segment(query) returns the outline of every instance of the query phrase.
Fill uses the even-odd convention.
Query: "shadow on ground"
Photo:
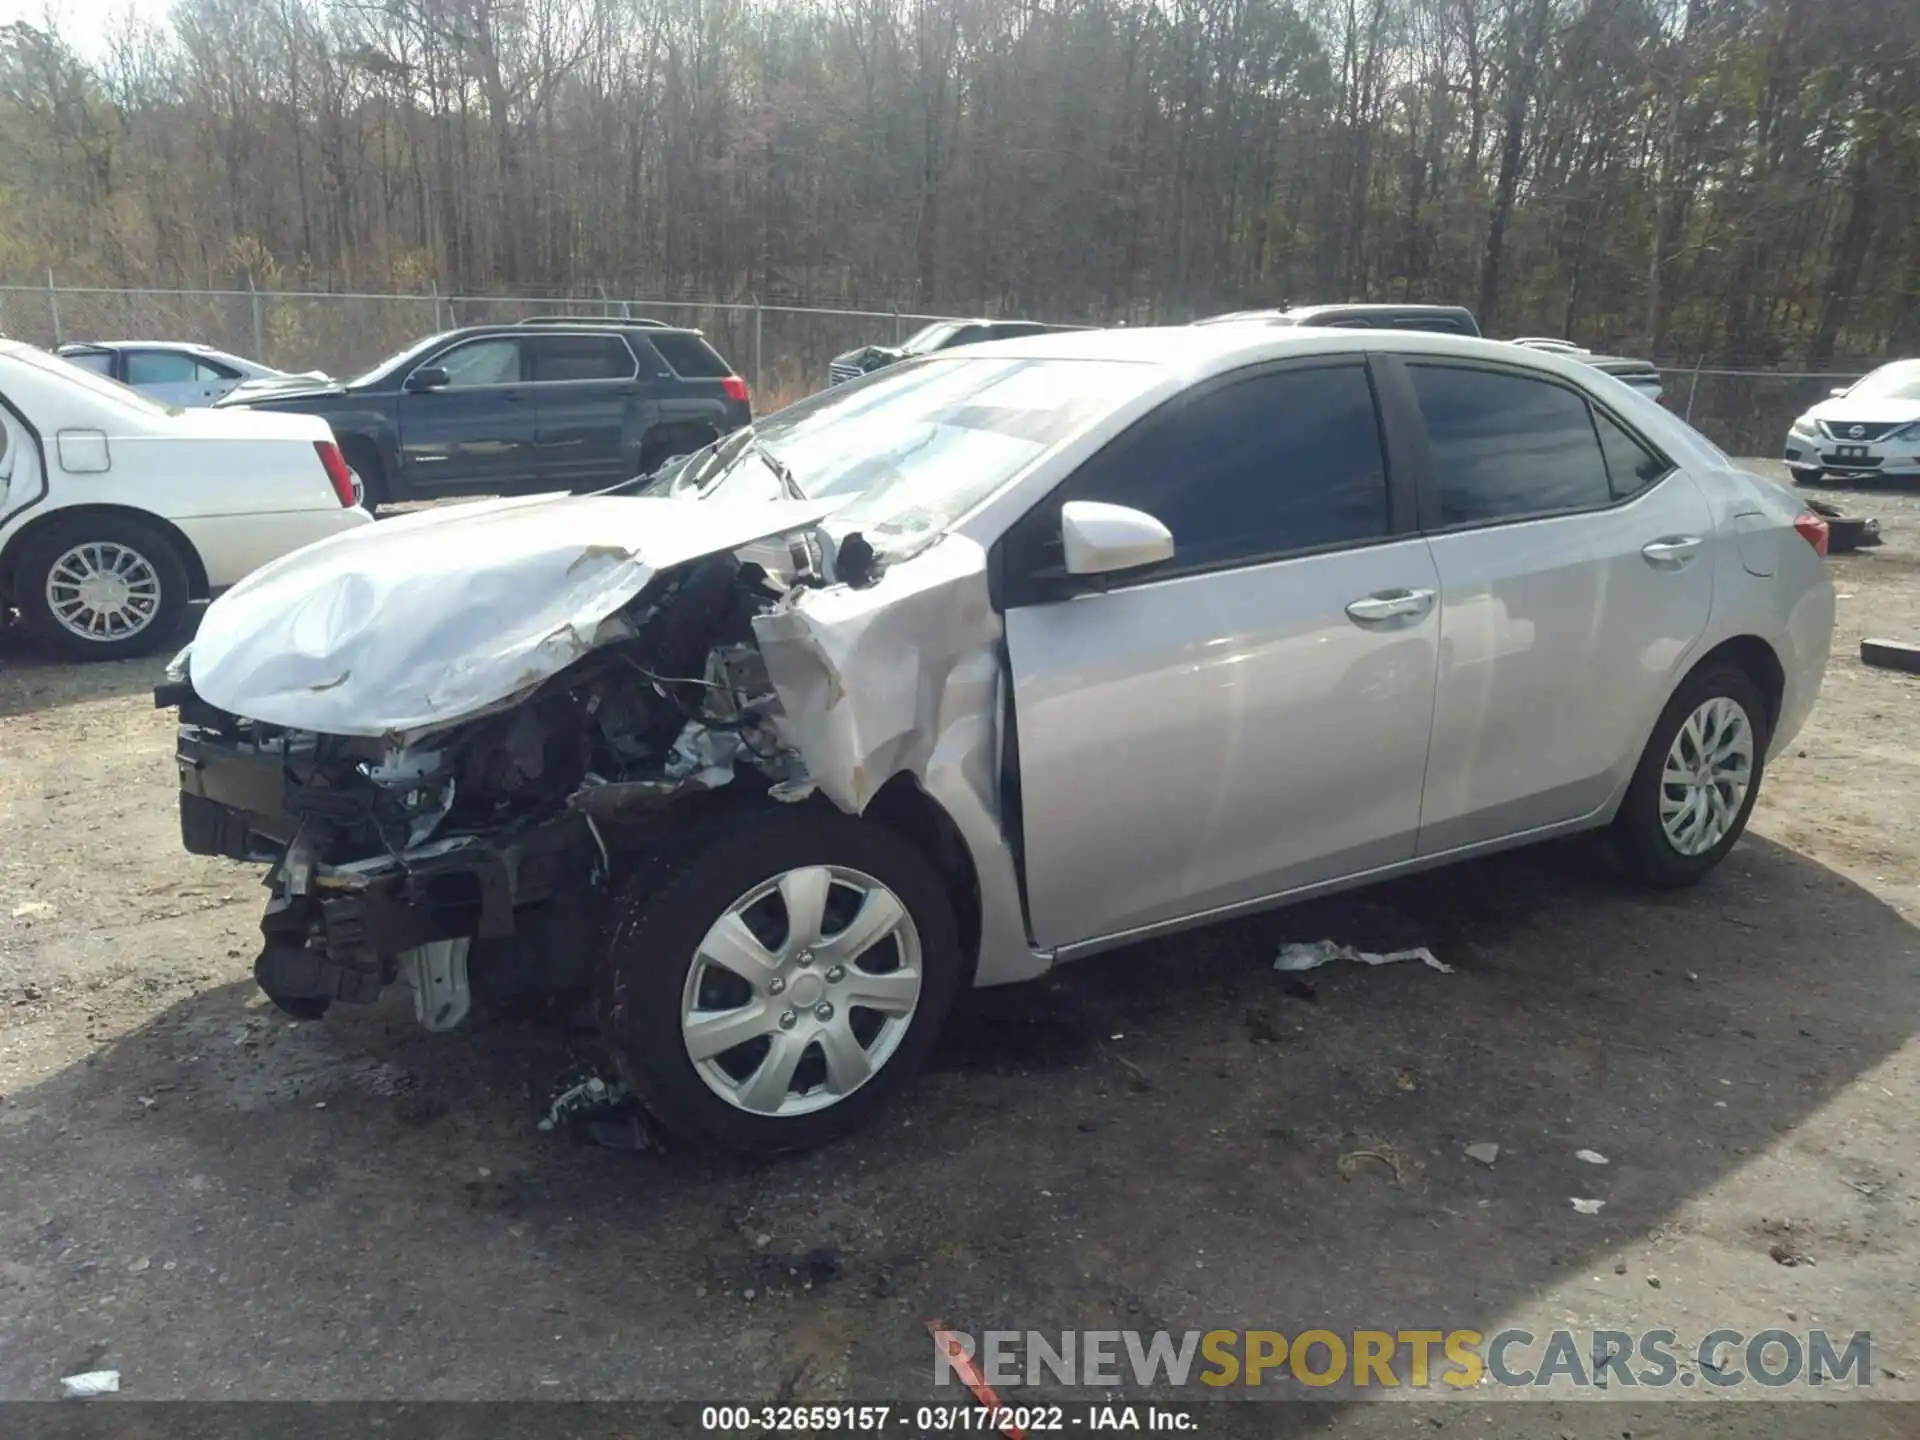
[[[0,720],[53,711],[69,706],[148,692],[163,679],[167,662],[190,640],[206,607],[198,603],[189,607],[183,629],[155,655],[120,661],[71,662],[55,658],[34,644],[20,623],[7,624],[0,610]]]
[[[1522,853],[1083,963],[1031,987],[970,995],[927,1076],[875,1128],[829,1150],[758,1168],[686,1155],[630,1156],[571,1145],[533,1129],[531,1099],[584,1042],[524,1022],[429,1038],[394,1004],[293,1027],[236,984],[191,995],[1,1108],[0,1396],[49,1396],[59,1374],[115,1364],[133,1394],[239,1398],[934,1398],[928,1318],[964,1329],[1491,1328],[1505,1312],[1652,1231],[1769,1147],[1815,1144],[1820,1109],[1914,1034],[1920,999],[1914,929],[1859,887],[1788,851],[1749,837],[1712,881],[1682,896],[1622,893],[1579,844]],[[1327,936],[1377,950],[1424,943],[1457,969],[1331,967],[1295,981],[1270,969],[1275,941]],[[1280,1406],[1257,1433],[1407,1431],[1467,1408]],[[1531,1405],[1473,1434],[1658,1433],[1576,1404],[1562,1426]],[[1707,1224],[1769,1266],[1763,1215],[1716,1212]],[[1666,1433],[1712,1433],[1728,1419],[1694,1405],[1668,1415]],[[1861,1173],[1860,1207],[1893,1202],[1894,1176]],[[1872,1228],[1798,1238],[1835,1256]],[[1462,1155],[1475,1140],[1502,1146],[1491,1169]],[[1576,1214],[1573,1195],[1604,1197],[1600,1215]],[[1574,1160],[1581,1147],[1612,1157],[1603,1171]]]

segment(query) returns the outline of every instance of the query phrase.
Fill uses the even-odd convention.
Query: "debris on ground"
[[[1476,1142],[1465,1147],[1465,1154],[1470,1158],[1490,1167],[1495,1163],[1500,1152],[1500,1145],[1492,1142]]]
[[[1860,656],[1863,663],[1873,667],[1920,674],[1920,644],[1886,639],[1865,638],[1860,643]]]
[[[550,1088],[547,1108],[536,1127],[546,1133],[566,1128],[604,1148],[633,1152],[655,1151],[663,1148],[637,1099],[618,1078],[609,1079],[592,1065],[582,1065],[562,1075]]]
[[[1809,498],[1806,502],[1808,508],[1828,521],[1829,533],[1828,554],[1838,554],[1878,546],[1884,543],[1877,518],[1849,516],[1837,505],[1827,501]]]
[[[119,1393],[120,1372],[115,1369],[86,1372],[61,1378],[60,1383],[62,1398],[83,1399],[106,1394]]]
[[[1605,1200],[1570,1197],[1573,1208],[1579,1213],[1585,1215],[1597,1215],[1606,1203]]]
[[[1252,1043],[1261,1044],[1277,1043],[1282,1037],[1275,1023],[1267,1010],[1261,1006],[1247,1010],[1245,1021],[1249,1039]]]
[[[1582,1149],[1575,1152],[1575,1158],[1583,1162],[1598,1166],[1604,1166],[1610,1163],[1607,1157],[1599,1152],[1589,1149]]]
[[[28,901],[12,908],[10,918],[17,920],[53,914],[54,908],[50,903],[38,901]]]
[[[1387,1167],[1392,1174],[1394,1186],[1402,1187],[1402,1172],[1397,1154],[1390,1146],[1376,1149],[1363,1149],[1343,1154],[1338,1161],[1338,1168],[1343,1180],[1350,1180],[1359,1163],[1364,1160],[1371,1160]]]
[[[1768,1254],[1776,1263],[1789,1268],[1811,1266],[1815,1263],[1812,1257],[1796,1250],[1782,1242],[1776,1242],[1768,1249]]]
[[[1453,968],[1440,961],[1425,947],[1382,953],[1366,952],[1327,940],[1308,944],[1294,942],[1282,945],[1274,969],[1289,973],[1300,973],[1339,960],[1349,960],[1373,966],[1416,960],[1443,974],[1453,973]]]

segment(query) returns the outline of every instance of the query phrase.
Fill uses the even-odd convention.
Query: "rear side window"
[[[1439,508],[1439,526],[1485,523],[1611,504],[1614,496],[1587,401],[1572,390],[1551,383],[1509,373],[1426,364],[1407,366],[1424,417]]]
[[[1385,467],[1371,386],[1361,365],[1345,365],[1281,371],[1235,381],[1153,414],[1094,458],[1056,492],[1057,501],[1094,500],[1137,508],[1160,519],[1174,535],[1176,570],[1205,568],[1342,543],[1360,543],[1384,537],[1390,529]]]
[[[648,340],[664,359],[670,368],[684,379],[717,379],[729,376],[734,372],[725,360],[700,336],[686,332],[662,331],[649,333]]]
[[[1608,472],[1612,493],[1616,499],[1624,499],[1638,493],[1664,477],[1672,467],[1605,413],[1595,410],[1594,419]]]
[[[636,372],[635,358],[626,344],[617,337],[608,335],[542,335],[530,342],[533,381],[551,383],[602,380],[632,379]]]
[[[133,386],[174,383],[191,383],[201,378],[199,367],[192,357],[175,352],[155,351],[130,352],[127,357],[127,382]]]
[[[61,357],[71,363],[98,375],[111,375],[112,357],[109,352],[97,351],[69,353]]]

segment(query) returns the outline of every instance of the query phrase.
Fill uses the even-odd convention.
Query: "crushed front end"
[[[268,899],[255,975],[266,994],[290,1014],[314,1018],[334,1002],[370,1002],[396,981],[411,986],[419,1020],[435,1031],[458,1025],[476,999],[576,990],[589,984],[602,947],[602,895],[615,858],[660,851],[700,805],[802,798],[812,789],[797,755],[775,731],[780,709],[751,625],[811,578],[820,553],[798,540],[772,551],[792,561],[783,570],[727,551],[668,568],[608,619],[574,662],[497,705],[441,728],[384,736],[326,734],[239,716],[195,692],[191,660],[154,693],[157,706],[177,709],[182,843],[189,852],[267,866]]]

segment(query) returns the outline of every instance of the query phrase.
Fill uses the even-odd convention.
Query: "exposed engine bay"
[[[258,982],[283,1009],[317,1016],[333,1001],[370,1001],[396,979],[412,985],[419,1020],[436,1031],[459,1024],[475,996],[580,987],[593,971],[601,894],[616,853],[642,852],[685,819],[688,798],[728,789],[728,799],[802,801],[815,789],[799,754],[781,732],[781,709],[752,625],[825,581],[822,548],[812,535],[696,558],[662,572],[597,629],[594,646],[572,664],[490,712],[426,732],[384,737],[321,734],[232,715],[199,696],[189,675],[155,692],[157,704],[180,707],[181,826],[188,851],[271,864]]]

